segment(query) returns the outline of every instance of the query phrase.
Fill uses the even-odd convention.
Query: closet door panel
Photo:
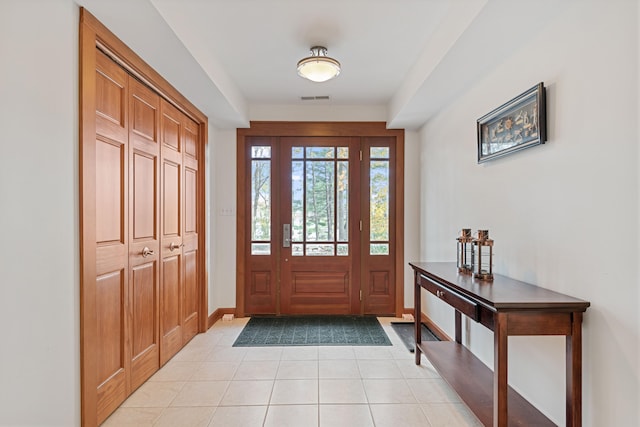
[[[183,174],[182,158],[183,132],[182,114],[174,107],[167,102],[163,100],[161,104],[161,158],[162,166],[161,171],[162,179],[161,202],[161,256],[162,286],[161,311],[162,315],[161,330],[161,364],[165,363],[182,347],[183,339],[182,307],[184,296],[184,263],[182,255],[183,196],[182,192]]]
[[[198,328],[198,304],[199,298],[197,272],[198,246],[197,221],[196,211],[197,203],[197,162],[187,154],[184,155],[184,168],[185,172],[184,185],[184,211],[183,252],[185,260],[185,272],[184,293],[183,316],[184,331],[183,332],[183,342],[185,343],[191,339],[197,332]]]
[[[131,345],[131,371],[130,380],[131,390],[135,390],[159,368],[159,277],[159,243],[158,222],[159,187],[158,182],[160,97],[153,91],[132,77],[129,77],[130,98],[129,137],[130,152],[129,187],[129,204],[130,208],[129,225],[130,232],[129,249],[130,280],[128,305],[128,313],[130,320],[128,335]]]
[[[96,120],[95,159],[95,252],[96,269],[95,290],[95,316],[96,322],[95,339],[97,398],[97,420],[102,421],[119,405],[130,392],[129,383],[130,361],[130,343],[127,338],[128,320],[126,302],[129,296],[128,259],[128,169],[129,165],[128,152],[129,147],[127,134],[128,118],[128,82],[126,73],[101,52],[97,52],[95,89],[96,99]]]

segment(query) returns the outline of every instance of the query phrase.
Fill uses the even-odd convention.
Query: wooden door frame
[[[208,118],[169,83],[112,33],[88,11],[81,7],[79,29],[79,174],[80,238],[80,334],[81,388],[81,421],[83,426],[93,426],[97,424],[97,383],[96,346],[97,342],[96,299],[96,201],[95,197],[96,183],[95,177],[96,105],[95,87],[96,61],[96,49],[100,49],[131,74],[150,87],[196,122],[199,127],[199,147],[198,158],[199,166],[197,198],[198,204],[196,215],[199,251],[198,256],[199,332],[206,332],[208,324],[208,281],[206,243],[206,193],[205,162],[208,138]]]
[[[386,129],[386,122],[326,122],[250,121],[250,128],[237,129],[237,198],[236,221],[237,227],[236,250],[236,316],[245,317],[245,268],[247,245],[247,237],[250,232],[246,225],[246,217],[245,210],[241,208],[245,205],[246,190],[247,165],[245,157],[247,137],[267,137],[296,136],[304,137],[315,136],[340,137],[365,137],[388,136],[395,137],[397,162],[395,191],[396,195],[395,213],[396,217],[395,231],[396,239],[396,255],[395,264],[396,276],[395,315],[400,317],[404,311],[404,129]]]

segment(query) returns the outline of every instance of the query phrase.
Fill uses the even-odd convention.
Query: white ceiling
[[[540,30],[558,3],[553,0],[538,0],[534,9],[530,1],[510,0],[159,0],[75,0],[84,6],[203,111],[214,125],[222,128],[245,127],[248,123],[253,106],[304,106],[313,105],[380,106],[386,110],[388,127],[417,128],[521,44]],[[309,48],[315,45],[327,46],[329,56],[341,61],[343,71],[336,79],[323,83],[313,83],[300,78],[296,72],[296,62],[309,54]],[[330,101],[300,101],[301,96],[330,96]]]

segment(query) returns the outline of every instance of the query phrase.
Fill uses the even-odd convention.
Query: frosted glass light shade
[[[341,70],[340,63],[336,60],[327,56],[326,55],[327,49],[323,47],[316,46],[311,48],[312,56],[304,58],[298,62],[297,67],[298,75],[309,80],[316,82],[323,82],[331,79],[339,75]]]

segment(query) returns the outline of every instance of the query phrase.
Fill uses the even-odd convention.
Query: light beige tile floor
[[[102,426],[248,427],[275,426],[325,427],[410,426],[441,427],[477,427],[482,425],[440,377],[424,356],[420,366],[415,365],[413,353],[409,352],[390,326],[394,318],[378,318],[394,346],[383,347],[360,347],[356,346],[239,348],[231,346],[248,320],[244,318],[228,322],[218,321],[207,333],[198,335],[170,361],[127,399]]]

